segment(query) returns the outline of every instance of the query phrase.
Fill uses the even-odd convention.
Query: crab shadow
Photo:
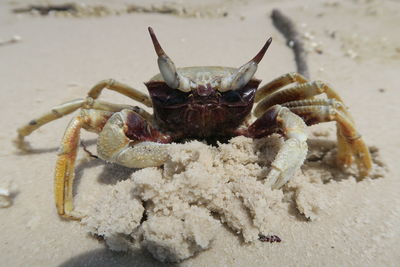
[[[43,148],[29,148],[29,150],[27,151],[16,150],[15,153],[16,154],[20,156],[27,156],[33,154],[37,154],[52,153],[56,152],[59,150],[59,146],[55,147]],[[83,143],[87,146],[90,146],[96,144],[97,140],[95,139],[90,139],[92,140],[88,140]]]
[[[166,267],[170,267],[181,266],[180,264],[172,263],[162,263],[156,260],[151,256],[149,252],[141,249],[131,250],[128,252],[114,252],[105,248],[103,249],[98,249],[91,251],[75,256],[71,258],[59,265],[59,267],[69,267],[84,266],[89,267],[122,266],[132,266],[151,267],[155,266]]]
[[[100,159],[96,158],[91,158],[89,159],[84,159],[79,162],[75,169],[74,187],[73,191],[75,196],[77,194],[80,183],[84,174],[86,169],[94,168],[99,166],[103,166],[101,173],[97,177],[97,182],[101,184],[110,185],[114,185],[121,181],[127,180],[131,177],[132,173],[138,169],[130,168],[126,167],[112,163],[108,163]]]

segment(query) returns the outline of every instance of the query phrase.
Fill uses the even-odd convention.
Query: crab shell
[[[255,93],[261,81],[257,79],[253,78],[244,86],[240,89],[223,92],[218,90],[218,83],[214,81],[219,81],[225,77],[233,75],[237,70],[236,68],[224,67],[208,67],[189,67],[176,69],[178,73],[191,81],[197,85],[188,92],[170,88],[164,80],[161,74],[154,76],[146,85],[153,102],[154,116],[157,125],[162,129],[172,133],[176,136],[195,137],[199,137],[206,138],[212,136],[228,136],[232,135],[233,131],[243,123],[251,112],[254,101]]]

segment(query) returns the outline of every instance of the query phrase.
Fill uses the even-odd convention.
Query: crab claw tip
[[[272,37],[270,37],[266,42],[259,52],[257,54],[251,61],[252,61],[258,64],[262,59],[264,55],[269,47],[272,41]]]
[[[165,53],[163,49],[161,47],[161,45],[160,45],[152,27],[148,27],[148,30],[154,46],[156,52],[159,57],[165,55]]]

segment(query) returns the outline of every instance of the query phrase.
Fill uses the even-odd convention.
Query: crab
[[[309,81],[298,73],[287,73],[258,88],[261,81],[253,77],[258,66],[272,41],[270,37],[253,59],[238,68],[210,66],[177,68],[162,48],[152,28],[148,28],[158,59],[159,73],[145,83],[150,96],[136,89],[112,79],[101,81],[90,89],[86,98],[70,101],[54,107],[47,113],[31,121],[19,129],[16,144],[20,149],[28,149],[28,144],[24,138],[43,125],[80,109],[79,114],[73,118],[67,127],[61,142],[55,169],[55,203],[59,215],[65,218],[79,219],[80,215],[73,208],[73,192],[74,168],[80,141],[80,130],[84,129],[98,134],[97,149],[99,157],[107,161],[131,168],[157,167],[162,165],[168,158],[168,143],[191,139],[212,139],[217,140],[241,135],[252,138],[261,138],[277,133],[284,137],[284,142],[272,163],[264,183],[274,189],[280,188],[288,182],[304,162],[308,150],[306,126],[336,120],[337,130],[337,164],[341,167],[347,167],[354,161],[357,166],[360,178],[366,176],[372,168],[371,158],[368,148],[357,131],[353,119],[341,98],[328,84],[320,81]],[[104,89],[115,91],[154,109],[152,114],[137,106],[116,104],[97,100]]]

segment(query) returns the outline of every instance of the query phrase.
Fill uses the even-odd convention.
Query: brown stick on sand
[[[283,34],[287,41],[287,45],[292,48],[295,56],[295,60],[297,67],[297,72],[308,78],[309,78],[309,72],[306,57],[307,54],[304,48],[304,46],[299,34],[292,20],[286,16],[278,9],[274,9],[271,14],[271,16],[274,26]]]

